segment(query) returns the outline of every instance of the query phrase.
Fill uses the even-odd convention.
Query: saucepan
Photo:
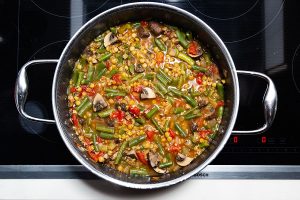
[[[182,9],[172,6],[160,3],[144,2],[146,3],[132,3],[118,6],[101,13],[90,20],[79,29],[66,45],[58,60],[33,60],[26,63],[21,69],[16,80],[15,95],[15,102],[20,115],[28,119],[40,122],[49,123],[55,123],[62,138],[65,144],[75,158],[84,166],[93,173],[106,180],[126,187],[144,189],[151,189],[169,186],[187,179],[201,170],[211,162],[220,152],[233,132],[241,134],[247,134],[260,133],[268,129],[271,125],[275,117],[277,106],[277,93],[274,84],[270,78],[264,74],[256,72],[246,71],[237,71],[233,61],[229,52],[224,44],[217,34],[204,22],[194,15]],[[155,177],[133,177],[115,170],[93,162],[82,148],[81,144],[74,132],[68,118],[67,93],[67,89],[74,64],[86,46],[97,36],[111,27],[130,21],[139,21],[141,20],[153,20],[176,26],[193,32],[210,50],[215,60],[220,68],[221,74],[226,81],[225,88],[225,105],[224,114],[217,136],[208,148],[189,165],[176,172]],[[234,131],[233,129],[237,116],[239,104],[239,85],[237,75],[240,74],[249,75],[264,79],[268,84],[263,100],[265,123],[263,126],[255,130],[241,131]],[[55,120],[38,118],[29,115],[24,111],[24,107],[28,91],[28,83],[26,71],[29,66],[47,63],[56,63],[56,69],[53,79],[52,92],[52,106]]]

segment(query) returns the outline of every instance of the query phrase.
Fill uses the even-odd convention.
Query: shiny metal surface
[[[45,59],[41,60],[33,60],[28,62],[23,65],[17,77],[15,88],[15,103],[18,110],[21,116],[27,119],[40,122],[49,123],[55,123],[55,120],[47,119],[43,119],[28,115],[25,111],[24,108],[26,101],[29,87],[27,75],[26,71],[29,66],[48,63],[58,63],[58,60],[54,59]]]
[[[209,164],[218,154],[222,149],[230,136],[232,130],[236,119],[239,103],[239,87],[236,70],[232,59],[225,45],[215,32],[204,22],[190,13],[176,7],[159,3],[151,3],[135,3],[127,4],[113,8],[102,13],[93,18],[78,30],[70,40],[63,51],[57,65],[53,81],[52,92],[52,103],[54,115],[57,127],[64,142],[75,158],[84,166],[96,175],[113,183],[132,188],[143,189],[150,189],[164,187],[172,185],[182,181],[196,174]],[[131,177],[95,163],[90,160],[88,155],[80,150],[80,143],[72,130],[72,126],[67,118],[68,111],[66,97],[66,91],[72,71],[72,67],[85,47],[98,35],[110,27],[124,22],[131,21],[140,20],[153,19],[188,29],[197,34],[204,44],[209,46],[226,80],[225,88],[226,92],[225,97],[226,105],[223,119],[220,126],[217,138],[213,141],[209,148],[190,165],[177,172],[157,177]],[[16,83],[23,82],[19,87],[23,88],[25,72],[20,71],[21,80]],[[24,94],[27,90],[27,80],[24,89],[20,92],[16,90],[18,94]],[[20,95],[24,106],[26,97]],[[31,117],[28,119],[37,120],[42,120]],[[22,105],[16,100],[17,106]],[[28,117],[23,112],[22,116]],[[22,113],[22,109],[17,109]],[[267,122],[272,122],[272,120],[267,120]],[[268,99],[268,108],[269,106],[269,97]],[[45,122],[54,122],[50,120]],[[272,118],[271,115],[268,119]],[[18,95],[16,99],[19,99]]]
[[[197,173],[190,178],[193,179],[269,179],[284,180],[300,179],[300,166],[286,165],[207,165],[201,172]],[[80,165],[23,165],[19,166],[13,165],[0,165],[0,179],[86,179],[98,179],[98,177],[90,173],[84,166]]]
[[[277,105],[278,99],[277,92],[275,86],[273,82],[269,77],[262,73],[251,71],[237,70],[237,73],[243,75],[248,75],[258,77],[263,79],[267,81],[268,85],[264,96],[263,99],[264,112],[265,124],[261,127],[257,129],[253,130],[234,130],[233,129],[232,134],[239,135],[239,134],[244,135],[255,134],[259,134],[268,130],[274,121],[277,109]]]

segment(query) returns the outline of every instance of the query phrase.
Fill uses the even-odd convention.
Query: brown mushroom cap
[[[93,103],[93,111],[97,112],[102,110],[108,106],[108,105],[104,99],[103,96],[98,93],[97,93],[94,98]]]
[[[166,173],[167,170],[166,169],[162,169],[158,167],[159,161],[159,156],[158,154],[153,152],[154,151],[150,151],[148,154],[148,158],[150,165],[154,170],[155,171],[158,173],[162,174]]]
[[[179,152],[176,156],[176,163],[180,166],[184,166],[182,167],[189,165],[193,160],[193,158],[188,157],[180,153]]]
[[[109,32],[104,38],[104,46],[106,47],[116,42],[117,40],[118,42],[118,38],[111,32]]]
[[[156,94],[155,93],[152,89],[148,87],[144,87],[142,90],[141,97],[141,99],[152,99],[156,98]]]

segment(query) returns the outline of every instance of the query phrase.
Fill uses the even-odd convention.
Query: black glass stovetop
[[[300,119],[300,30],[299,26],[300,16],[299,12],[300,2],[295,0],[250,0],[246,1],[234,0],[166,0],[161,2],[180,7],[196,15],[212,27],[225,43],[229,50],[238,69],[262,72],[270,76],[276,85],[279,99],[277,115],[273,125],[267,132],[258,135],[236,136],[232,135],[228,143],[212,164],[237,165],[276,165],[300,165],[300,133],[299,129]],[[55,165],[78,164],[65,146],[55,125],[34,122],[23,119],[17,112],[14,101],[14,86],[17,74],[22,65],[32,59],[58,59],[69,38],[86,22],[99,13],[115,6],[134,1],[120,0],[108,0],[104,1],[94,0],[75,0],[71,1],[63,0],[44,1],[38,0],[22,0],[16,1],[0,0],[0,56],[1,60],[0,109],[0,153],[0,165],[29,164],[51,164]],[[263,109],[261,104],[266,84],[259,79],[239,76],[241,95],[240,107],[235,129],[246,130],[258,128],[263,124]],[[30,89],[26,108],[27,112],[38,117],[53,118],[51,106],[51,93],[52,77],[55,69],[55,65],[39,65],[29,69],[28,74]]]

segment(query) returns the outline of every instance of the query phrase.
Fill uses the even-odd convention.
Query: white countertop
[[[68,179],[0,179],[0,198],[3,199],[162,199],[183,200],[183,198],[205,200],[220,199],[224,200],[228,199],[233,200],[248,200],[253,199],[257,200],[261,199],[265,200],[269,199],[276,200],[283,200],[300,199],[300,180],[209,180],[191,179],[177,185],[157,190],[136,190],[128,189],[114,185],[102,180],[90,180]]]

